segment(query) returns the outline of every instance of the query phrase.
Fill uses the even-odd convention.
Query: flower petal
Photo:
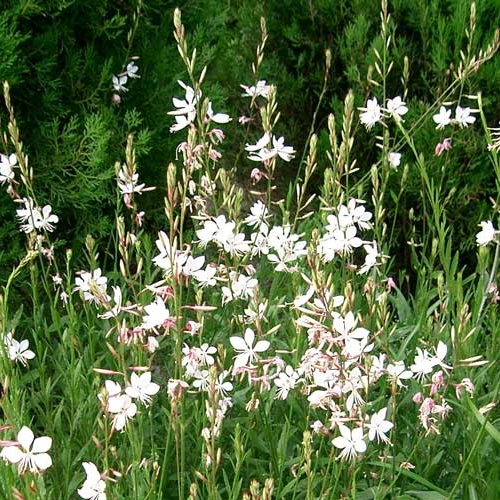
[[[32,431],[28,427],[24,426],[23,426],[19,432],[17,436],[17,440],[26,451],[29,451],[34,439],[34,435]]]
[[[48,451],[51,447],[52,443],[52,438],[45,436],[37,438],[36,438],[33,443],[32,452],[35,453],[44,453]]]

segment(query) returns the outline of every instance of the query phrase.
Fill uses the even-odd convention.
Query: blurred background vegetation
[[[328,145],[327,120],[329,112],[341,117],[343,101],[350,88],[355,93],[355,106],[363,106],[367,98],[378,94],[367,78],[375,61],[374,48],[380,48],[380,3],[372,0],[187,0],[175,2],[158,0],[10,0],[0,13],[0,81],[8,81],[25,149],[34,172],[39,203],[50,203],[61,220],[56,231],[63,248],[82,249],[86,234],[106,238],[114,222],[116,201],[114,163],[123,159],[127,134],[134,133],[141,180],[159,189],[140,199],[152,232],[164,226],[162,197],[167,164],[174,159],[179,136],[170,134],[172,97],[182,95],[176,80],[188,80],[174,42],[172,16],[174,7],[181,7],[190,48],[198,48],[197,70],[208,64],[204,94],[210,96],[216,110],[230,113],[234,120],[224,128],[229,139],[222,145],[229,163],[244,144],[245,137],[237,120],[247,105],[239,84],[254,84],[251,67],[260,38],[260,17],[266,18],[269,37],[258,77],[276,85],[282,117],[276,129],[298,152],[296,159],[279,172],[281,185],[295,178],[323,83],[326,48],[332,51],[332,67],[325,97],[321,102],[315,128],[324,151]],[[471,0],[390,0],[392,34],[391,56],[394,66],[387,82],[387,97],[404,96],[410,111],[404,118],[411,124],[434,104],[451,81],[462,51],[467,47],[466,29],[469,24]],[[478,222],[492,208],[488,198],[496,191],[481,126],[452,132],[453,154],[438,158],[434,156],[435,145],[445,137],[429,117],[414,140],[418,151],[425,155],[427,166],[447,200],[446,214],[459,250],[465,254],[473,247]],[[500,65],[493,60],[482,67],[452,99],[482,91],[488,126],[496,126],[500,117]],[[15,206],[3,189],[0,194],[0,279],[6,276],[24,246],[15,217]],[[473,52],[487,45],[500,22],[500,0],[477,0],[476,30],[470,44]],[[414,222],[419,218],[421,179],[411,162],[410,151],[400,151],[410,164],[404,195],[397,206],[389,195],[386,199],[388,214],[397,209],[403,221],[411,208],[415,209]],[[359,129],[354,151],[360,176],[366,175],[379,154],[374,135]],[[140,79],[131,80],[119,106],[112,103],[112,75],[121,73],[132,56],[138,57]],[[238,166],[242,180],[248,178],[252,163],[242,157]],[[409,61],[409,83],[405,89],[401,81],[405,56]],[[319,154],[318,193],[327,157]],[[402,243],[409,239],[404,222],[398,229]],[[6,112],[4,107],[0,113],[2,133],[6,130]],[[474,107],[473,100],[462,105]]]

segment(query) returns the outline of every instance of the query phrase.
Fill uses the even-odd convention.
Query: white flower
[[[84,467],[86,474],[86,479],[81,488],[77,490],[80,497],[87,500],[106,500],[106,492],[105,494],[106,485],[105,481],[101,479],[101,476],[96,466],[91,462],[83,462],[82,465]]]
[[[259,80],[255,86],[250,87],[242,84],[240,86],[246,91],[242,96],[254,97],[261,96],[267,99],[272,86],[266,84],[266,80]]]
[[[476,236],[476,241],[479,246],[487,246],[490,242],[494,241],[497,233],[491,221],[482,221],[480,224],[482,229]]]
[[[100,296],[104,296],[109,302],[110,298],[106,296],[107,284],[107,277],[103,276],[100,267],[91,272],[81,272],[79,277],[75,277],[75,286],[72,292],[78,291],[83,292],[85,302],[86,301],[97,302]]]
[[[399,96],[392,99],[388,99],[386,108],[388,113],[397,121],[402,121],[401,116],[407,113],[408,109],[405,104]]]
[[[278,398],[284,400],[287,398],[289,391],[295,387],[300,377],[300,375],[288,364],[284,372],[282,370],[278,375],[278,377],[274,379],[274,383],[278,389],[275,398]]]
[[[389,163],[392,168],[397,169],[401,162],[401,154],[396,152],[390,152],[387,158]]]
[[[108,398],[107,412],[114,414],[113,421],[113,426],[116,430],[120,431],[124,429],[129,419],[133,418],[136,414],[137,410],[137,406],[132,401],[131,397],[127,394],[118,394]]]
[[[369,244],[363,246],[366,252],[365,261],[359,270],[357,274],[364,274],[374,267],[379,263],[377,262],[381,255],[378,250],[377,244],[378,243],[374,241],[371,245]]]
[[[141,77],[137,74],[138,68],[138,67],[133,60],[131,62],[127,64],[126,71],[125,70],[126,75],[130,78],[139,78]]]
[[[378,412],[374,413],[371,417],[370,423],[368,425],[369,430],[368,435],[369,440],[372,441],[376,438],[378,442],[382,441],[388,444],[389,440],[386,435],[393,427],[393,423],[385,420],[387,408],[383,408]]]
[[[242,222],[244,222],[251,227],[259,228],[268,216],[268,210],[262,201],[258,200],[258,201],[254,203],[250,210],[251,214]]]
[[[257,341],[254,347],[255,334],[253,330],[247,327],[243,338],[234,336],[230,338],[230,342],[233,347],[238,353],[233,364],[235,369],[247,366],[254,361],[257,360],[257,353],[261,353],[265,351],[270,347],[270,343],[265,340]]]
[[[143,317],[143,322],[140,327],[146,329],[151,329],[155,328],[159,326],[164,326],[168,321],[172,319],[169,313],[169,311],[161,297],[157,296],[154,302],[144,307],[145,314]]]
[[[145,187],[144,183],[140,184],[138,183],[139,179],[139,174],[134,172],[131,176],[125,163],[118,173],[118,179],[117,184],[119,189],[122,194],[133,194],[134,192],[141,193]]]
[[[50,232],[54,230],[53,224],[57,223],[59,219],[56,215],[51,214],[52,209],[50,205],[46,205],[41,209],[35,206],[33,201],[29,198],[23,198],[20,202],[24,203],[24,208],[16,210],[18,219],[26,224],[21,224],[21,230],[28,234],[35,230],[43,229]]]
[[[228,114],[222,113],[214,113],[212,108],[212,104],[213,103],[209,102],[207,110],[207,118],[212,121],[213,121],[219,124],[223,124],[227,123],[232,120],[230,116]]]
[[[196,105],[201,95],[201,91],[195,92],[192,87],[185,84],[179,80],[178,83],[185,91],[185,98],[184,100],[173,98],[173,103],[176,109],[167,113],[170,115],[174,115],[177,123],[170,128],[170,132],[174,132],[180,130],[193,122],[196,116]]]
[[[127,92],[128,90],[125,86],[128,80],[128,79],[127,75],[123,75],[119,76],[113,76],[112,79],[113,87],[115,91],[120,92]]]
[[[455,122],[459,124],[459,126],[463,128],[468,126],[476,121],[476,117],[472,116],[471,112],[475,111],[468,107],[464,108],[457,106],[455,113]]]
[[[209,370],[202,370],[194,373],[195,380],[193,382],[193,387],[200,390],[204,391],[208,391],[208,390],[210,386],[210,375]]]
[[[197,281],[201,288],[203,288],[206,286],[213,286],[217,283],[215,278],[217,270],[216,265],[208,264],[205,269],[201,269],[192,273],[193,276]]]
[[[351,431],[348,427],[340,423],[338,426],[341,434],[342,435],[332,440],[332,444],[337,448],[341,449],[340,458],[344,460],[348,460],[356,457],[358,453],[363,453],[367,449],[366,443],[363,438],[363,428],[356,428]]]
[[[201,247],[206,246],[209,242],[214,241],[220,245],[224,245],[233,238],[233,231],[236,224],[232,221],[226,221],[225,215],[220,215],[213,220],[207,220],[203,222],[204,227],[201,229],[196,231],[196,234],[200,241],[199,243]]]
[[[215,389],[221,396],[226,397],[227,397],[227,392],[232,391],[233,389],[233,384],[229,381],[225,381],[225,378],[229,375],[229,371],[227,370],[223,370],[218,376],[216,381],[215,382]]]
[[[21,474],[28,470],[33,473],[37,473],[45,470],[52,465],[52,461],[47,452],[51,447],[53,440],[49,437],[39,437],[35,439],[32,431],[24,425],[17,435],[17,440],[20,446],[14,445],[8,446],[3,449],[0,456],[7,461],[18,466],[19,473]]]
[[[8,358],[13,361],[20,362],[22,365],[27,366],[27,361],[35,357],[35,353],[29,349],[29,340],[23,340],[20,342],[13,338],[12,333],[8,332],[4,338],[4,343]]]
[[[381,120],[382,116],[381,108],[375,96],[373,99],[367,101],[367,105],[366,108],[358,108],[362,111],[364,111],[360,116],[360,120],[366,127],[369,130],[377,123]]]
[[[278,156],[288,162],[293,159],[295,151],[292,146],[284,146],[284,138],[280,137],[278,140],[274,135],[272,138],[272,144],[273,146],[270,150],[268,147],[271,140],[270,135],[266,132],[255,145],[246,144],[245,150],[251,153],[248,158],[253,161],[257,161],[261,162],[270,160]]]
[[[441,106],[440,109],[439,113],[435,115],[433,115],[433,119],[436,124],[437,124],[436,129],[443,129],[443,128],[451,123],[451,110],[446,110],[445,106]]]
[[[125,390],[126,394],[135,399],[139,399],[145,406],[149,406],[151,400],[151,396],[157,394],[160,388],[158,384],[151,382],[151,372],[144,372],[140,376],[135,373],[131,373],[130,385]]]
[[[390,379],[396,381],[397,385],[404,388],[404,384],[400,380],[408,380],[413,378],[413,372],[406,369],[405,365],[403,361],[397,361],[393,364],[388,364],[386,369],[388,375]]]
[[[427,375],[431,373],[435,364],[434,359],[427,351],[417,347],[417,354],[415,357],[414,362],[410,367],[416,378],[420,381]]]
[[[284,146],[284,137],[280,137],[278,140],[274,135],[272,139],[273,147],[270,152],[273,157],[277,155],[285,161],[290,162],[294,157],[295,151],[292,146]]]
[[[14,179],[14,173],[13,169],[17,164],[17,158],[14,152],[8,158],[6,155],[0,154],[0,183],[3,185],[6,181],[10,181]]]

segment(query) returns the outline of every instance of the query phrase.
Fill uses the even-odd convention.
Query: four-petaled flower
[[[443,128],[451,123],[451,110],[446,109],[445,106],[441,106],[438,114],[434,115],[433,116],[433,121],[437,124],[436,129],[443,129]]]
[[[23,340],[20,342],[13,338],[12,333],[8,332],[4,338],[4,343],[8,358],[13,361],[20,362],[22,365],[27,366],[27,361],[35,357],[35,353],[29,349],[29,340]]]
[[[497,231],[494,227],[492,221],[483,221],[480,223],[481,227],[481,231],[477,233],[476,237],[476,241],[479,246],[487,246],[490,242],[494,241],[497,233]]]
[[[363,453],[367,447],[363,437],[363,429],[359,427],[352,430],[352,431],[346,426],[340,423],[338,425],[341,435],[332,440],[332,444],[337,448],[342,450],[339,457],[344,460],[348,460],[356,457],[358,453]]]
[[[101,476],[95,464],[91,462],[83,462],[82,465],[84,467],[86,474],[86,479],[81,488],[77,490],[79,496],[86,500],[106,500],[106,492],[105,494],[106,485],[105,481],[101,479]]]
[[[234,367],[236,369],[243,367],[248,367],[253,361],[257,360],[257,355],[267,350],[270,345],[269,341],[263,340],[257,341],[254,346],[255,335],[254,331],[247,327],[243,338],[234,336],[230,338],[230,342],[233,347],[238,353],[235,358]]]
[[[382,113],[380,105],[379,105],[376,96],[372,99],[367,101],[366,108],[358,108],[363,112],[360,116],[360,120],[366,127],[369,130],[377,123],[382,119]]]
[[[372,441],[376,438],[378,442],[383,441],[384,443],[388,443],[389,439],[386,435],[393,427],[393,423],[389,421],[385,420],[387,409],[388,408],[384,408],[379,411],[373,414],[368,425],[369,430],[368,435],[369,440]]]
[[[151,381],[151,372],[146,372],[139,375],[133,373],[131,374],[130,385],[125,390],[126,394],[135,399],[139,399],[144,406],[149,406],[151,400],[151,396],[157,394],[161,386]]]
[[[51,447],[52,443],[52,439],[46,436],[35,438],[33,432],[28,427],[23,426],[17,435],[17,441],[19,445],[11,445],[4,448],[0,454],[2,458],[11,463],[17,465],[20,474],[22,474],[27,470],[33,473],[38,473],[47,469],[53,464],[50,456],[47,452]]]

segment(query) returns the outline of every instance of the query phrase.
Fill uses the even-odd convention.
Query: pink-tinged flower
[[[393,427],[393,423],[389,421],[385,420],[387,408],[383,408],[378,412],[374,413],[371,417],[370,422],[368,425],[369,430],[368,435],[369,440],[372,441],[376,438],[378,442],[382,441],[388,444],[389,440],[385,433],[389,432]]]
[[[490,242],[494,241],[496,237],[497,231],[494,227],[492,221],[483,221],[479,224],[481,225],[481,230],[476,236],[476,241],[479,246],[487,246]]]
[[[360,111],[363,111],[360,116],[360,120],[366,127],[368,131],[377,123],[382,119],[382,113],[381,108],[375,96],[373,99],[367,101],[367,105],[366,108],[359,108]]]
[[[145,372],[140,375],[133,373],[131,374],[130,385],[124,390],[132,399],[139,399],[144,406],[149,406],[153,395],[157,394],[160,388],[158,384],[151,382],[151,372]]]
[[[234,365],[234,369],[243,367],[247,367],[254,361],[258,360],[258,353],[261,353],[265,351],[270,347],[270,343],[268,341],[264,340],[257,341],[254,346],[255,335],[254,331],[247,327],[243,338],[234,336],[230,338],[230,343],[238,354],[235,358]]]
[[[441,106],[440,109],[439,113],[435,115],[433,115],[433,121],[437,124],[436,129],[443,129],[443,128],[451,123],[451,110],[446,110],[445,106]]]
[[[101,476],[95,464],[91,462],[83,462],[82,465],[86,473],[86,479],[81,488],[77,490],[79,496],[86,500],[106,500],[106,492],[105,494],[106,485],[105,481],[101,479]]]
[[[18,445],[13,445],[5,447],[0,454],[1,458],[13,464],[17,465],[20,474],[22,474],[27,470],[33,473],[38,473],[47,469],[53,464],[50,456],[47,452],[51,447],[52,443],[52,439],[46,436],[35,438],[33,433],[28,427],[23,426],[17,436]]]
[[[263,177],[267,178],[267,175],[257,168],[253,168],[255,169],[252,169],[250,176],[251,179],[253,184],[255,184],[259,182]]]
[[[239,86],[245,90],[243,96],[254,97],[260,96],[267,99],[269,95],[271,89],[271,85],[267,85],[265,80],[259,80],[255,86],[247,86],[242,84]]]
[[[358,453],[362,453],[366,451],[367,445],[363,438],[363,428],[356,428],[351,431],[347,426],[339,423],[338,427],[341,434],[342,435],[332,440],[332,444],[337,448],[342,449],[339,458],[343,460],[349,460],[356,457]]]
[[[440,156],[443,152],[451,149],[451,138],[445,138],[442,143],[438,143],[436,146],[435,150],[435,154],[436,156]]]

